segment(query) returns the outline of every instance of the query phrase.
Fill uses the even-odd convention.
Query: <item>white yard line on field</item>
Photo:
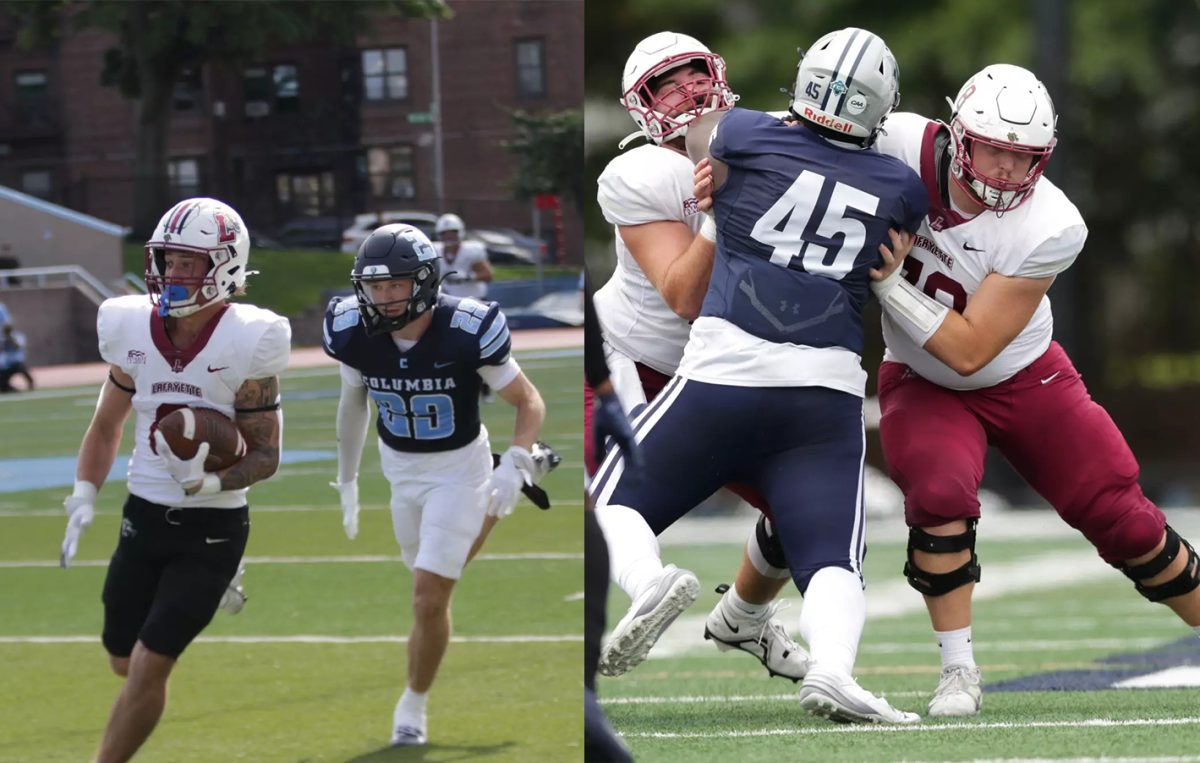
[[[1100,727],[1183,726],[1200,724],[1200,717],[1152,718],[1118,720],[1106,718],[1095,718],[1078,721],[1010,722],[910,724],[904,725],[847,725],[798,728],[688,732],[636,732],[622,733],[626,738],[665,739],[744,738],[751,737],[800,736],[824,734],[899,733],[915,733],[949,731],[956,733],[985,730],[1014,729],[1023,731],[1030,728],[1095,728]]]
[[[260,513],[301,512],[311,512],[316,511],[333,512],[340,511],[335,504],[298,505],[253,505],[250,510],[251,514]],[[11,509],[0,510],[0,518],[43,517],[51,516],[57,518],[65,517],[64,510],[56,508],[23,511]],[[563,499],[553,498],[553,508],[564,507],[576,507],[583,506],[583,499]],[[361,511],[390,511],[389,506],[379,505],[363,505]],[[96,511],[97,516],[114,515],[119,512],[115,511]],[[13,506],[18,505],[0,503],[0,506]]]
[[[244,557],[243,562],[248,565],[265,564],[318,564],[402,562],[398,555],[341,555],[339,556],[252,556]],[[583,560],[583,553],[555,552],[533,552],[529,553],[509,553],[479,554],[474,561],[516,561],[539,560]],[[0,568],[35,568],[58,567],[60,563],[56,560],[9,560],[0,562]],[[107,567],[109,559],[74,561],[72,567]]]
[[[200,636],[195,643],[246,644],[364,644],[407,643],[409,637],[390,635],[365,636],[307,635],[286,635],[266,636]],[[459,636],[451,636],[450,641],[454,643],[475,644],[575,643],[584,641],[582,635],[566,634],[562,635]],[[0,644],[49,644],[100,643],[99,635],[72,635],[68,636],[0,636]]]

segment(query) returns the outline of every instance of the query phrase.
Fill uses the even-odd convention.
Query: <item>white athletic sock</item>
[[[973,646],[971,634],[971,625],[960,629],[949,631],[934,631],[934,635],[939,647],[941,662],[943,669],[952,665],[965,666],[969,668],[976,668],[976,663],[973,656]]]
[[[646,589],[656,584],[663,572],[658,542],[651,529],[642,516],[628,507],[617,505],[610,505],[595,508],[595,515],[605,536],[610,558],[610,577],[633,601]]]
[[[856,574],[842,568],[828,567],[819,570],[811,579],[804,597],[800,620],[800,634],[807,643],[814,662],[818,667],[827,668],[851,676],[865,620],[865,596],[860,578]]]
[[[428,693],[416,692],[407,686],[396,706],[394,714],[394,725],[416,725],[424,732],[426,720],[426,709]]]
[[[747,602],[738,595],[735,582],[722,597],[721,604],[728,614],[741,619],[760,619],[767,610],[771,604],[758,604]]]

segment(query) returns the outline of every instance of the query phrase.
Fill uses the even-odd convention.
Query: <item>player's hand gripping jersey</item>
[[[164,327],[164,320],[145,296],[133,295],[106,300],[98,311],[97,328],[101,357],[133,378],[136,388],[131,402],[136,413],[135,443],[128,474],[129,492],[150,502],[170,506],[194,506],[237,508],[246,505],[246,489],[234,490],[205,495],[185,496],[182,486],[168,473],[164,460],[151,450],[152,426],[171,411],[187,406],[213,408],[233,419],[235,395],[245,381],[277,376],[286,368],[290,350],[291,331],[287,319],[267,310],[246,304],[229,304],[212,319],[201,336],[185,351],[172,346]]]
[[[866,377],[860,362],[863,336],[862,311],[869,293],[869,269],[880,264],[879,243],[888,242],[888,228],[915,231],[927,210],[926,194],[917,176],[901,162],[869,150],[856,150],[835,145],[804,126],[789,126],[769,114],[734,108],[720,122],[709,146],[712,157],[728,165],[728,177],[713,196],[718,230],[717,249],[710,285],[679,372],[684,378],[742,386],[824,386],[863,396]]]
[[[928,217],[922,221],[914,247],[903,264],[905,278],[926,294],[961,313],[982,281],[992,272],[1011,277],[1044,278],[1060,273],[1073,263],[1086,239],[1087,229],[1077,209],[1049,179],[1041,176],[1031,197],[1021,205],[1000,215],[988,210],[968,220],[954,210],[944,190],[949,184],[945,147],[950,138],[946,125],[911,113],[897,113],[890,116],[878,143],[879,151],[898,158],[920,173],[930,204]],[[1049,298],[1044,295],[1032,318],[1018,336],[985,367],[965,378],[918,346],[884,312],[883,331],[888,350],[885,359],[904,363],[925,379],[950,389],[975,389],[997,385],[1045,354],[1052,338],[1053,320]]]
[[[669,307],[641,269],[617,232],[615,233],[617,266],[611,279],[594,294],[594,301],[606,341],[623,354],[669,376],[675,373],[690,331],[690,325]],[[606,220],[615,226],[631,226],[664,221],[681,221],[697,234],[704,220],[693,193],[692,164],[685,156],[671,149],[652,145],[644,145],[616,157],[608,165],[598,180],[598,200]]]
[[[497,304],[439,295],[431,324],[416,344],[405,352],[400,350],[389,333],[367,336],[356,297],[334,298],[326,311],[324,329],[324,349],[330,356],[358,372],[378,410],[377,433],[390,448],[404,452],[431,452],[457,449],[473,442],[481,431],[479,404],[482,366],[504,366],[510,357],[511,340],[506,321]],[[509,378],[488,380],[497,389],[505,387],[519,370],[513,365]]]

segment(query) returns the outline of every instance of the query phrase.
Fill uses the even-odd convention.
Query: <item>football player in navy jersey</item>
[[[369,419],[368,399],[374,400],[383,473],[390,483],[393,528],[404,562],[413,572],[413,629],[409,638],[407,686],[394,711],[391,743],[396,746],[426,744],[426,698],[450,638],[450,594],[472,552],[497,520],[511,513],[522,489],[548,468],[536,443],[546,412],[541,396],[511,356],[511,341],[505,318],[496,304],[438,294],[443,262],[429,239],[412,225],[394,224],[378,228],[361,245],[351,274],[355,297],[333,299],[324,318],[324,349],[341,363],[341,393],[337,416],[338,482],[345,530],[351,539],[357,534],[358,498],[357,477]],[[488,436],[479,416],[480,385],[486,381],[517,413],[511,444],[494,470]]]
[[[613,574],[633,600],[630,611],[614,629],[604,657],[612,664],[635,665],[644,659],[662,631],[694,598],[694,582],[660,561],[656,537],[717,487],[730,481],[746,482],[765,497],[794,582],[805,597],[799,628],[813,658],[799,691],[802,708],[837,721],[910,723],[919,719],[860,688],[851,675],[866,614],[861,563],[865,550],[862,480],[865,443],[862,404],[867,373],[861,367],[862,312],[870,292],[871,272],[884,266],[881,252],[905,254],[929,204],[918,176],[902,162],[869,149],[899,98],[897,63],[882,39],[867,31],[850,27],[822,37],[800,62],[790,122],[744,108],[705,115],[692,122],[686,141],[692,160],[710,159],[714,173],[714,210],[716,250],[709,287],[674,380],[633,422],[648,479],[627,478],[619,451],[610,451],[592,487],[601,525],[621,528],[620,544],[609,544]]]

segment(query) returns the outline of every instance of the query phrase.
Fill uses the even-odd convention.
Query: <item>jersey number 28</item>
[[[795,257],[801,257],[803,271],[840,281],[853,268],[855,261],[866,245],[867,229],[861,220],[846,216],[847,209],[854,209],[869,215],[876,213],[880,198],[840,182],[835,182],[827,203],[822,204],[822,191],[828,180],[821,174],[805,169],[786,192],[756,222],[750,234],[753,239],[773,249],[769,261],[787,268]],[[814,234],[830,242],[824,245],[811,240]],[[841,244],[834,237],[842,233]]]

